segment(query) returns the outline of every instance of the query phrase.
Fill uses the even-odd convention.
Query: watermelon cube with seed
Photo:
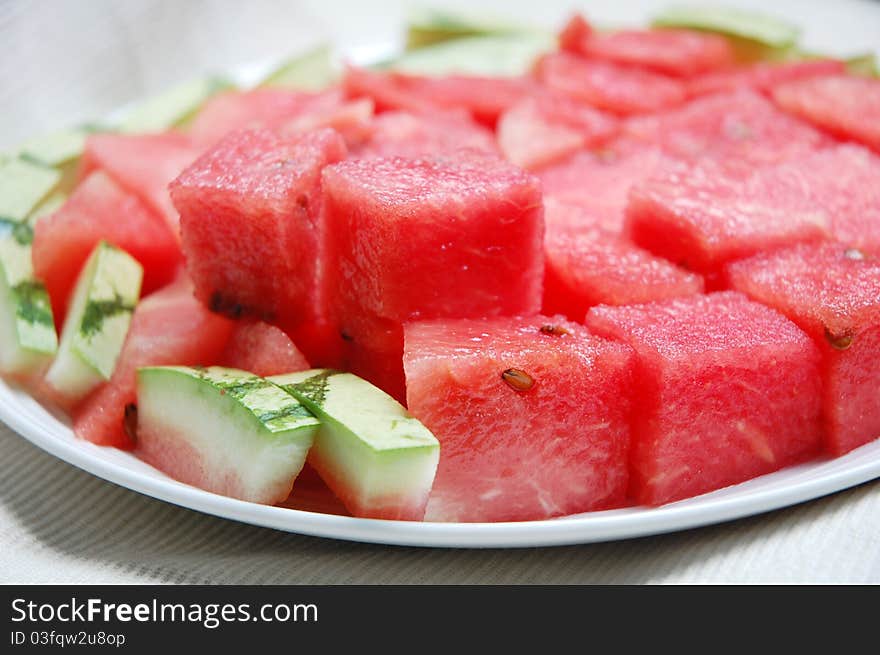
[[[630,348],[592,336],[582,326],[557,318],[536,316],[529,318],[498,318],[486,320],[437,320],[406,324],[405,333],[405,361],[408,407],[440,440],[440,460],[425,517],[428,521],[515,521],[544,519],[563,515],[622,506],[626,503],[629,439],[628,416],[633,357]]]
[[[324,212],[328,237],[327,296],[333,298],[337,320],[354,359],[362,363],[371,352],[391,361],[398,372],[398,389],[402,389],[402,324],[410,320],[446,317],[462,318],[536,313],[540,309],[543,271],[543,213],[540,181],[494,155],[464,150],[453,155],[410,159],[401,158],[352,160],[326,167],[323,174]],[[381,386],[368,369],[353,370]]]
[[[347,148],[337,132],[326,128],[298,136],[283,137],[264,129],[232,132],[202,156],[171,183],[171,196],[181,216],[182,243],[188,270],[194,282],[197,297],[215,311],[233,316],[248,315],[275,322],[291,331],[305,324],[324,324],[326,316],[325,302],[318,279],[323,246],[323,228],[320,209],[320,176],[323,166],[344,159]]]
[[[783,315],[738,293],[724,292],[623,307],[598,306],[590,309],[585,323],[594,333],[628,344],[637,352],[631,462],[631,492],[637,503],[658,505],[708,492],[805,460],[819,453],[821,434],[820,354],[810,338]]]
[[[786,315],[812,337],[822,354],[823,400],[826,448],[831,455],[840,455],[880,436],[880,398],[876,384],[880,377],[880,259],[842,244],[829,242],[825,244],[800,246],[738,262],[729,267],[728,280],[732,287]]]

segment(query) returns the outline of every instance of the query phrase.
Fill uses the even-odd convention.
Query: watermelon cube
[[[563,314],[575,321],[582,321],[589,307],[600,304],[619,305],[646,302],[700,293],[704,290],[701,276],[689,272],[634,245],[616,233],[603,228],[599,222],[578,206],[565,204],[548,198],[545,202],[545,275],[543,309],[545,314]]]
[[[538,61],[535,73],[540,82],[550,89],[564,94],[599,109],[622,115],[648,113],[680,105],[685,99],[685,88],[682,82],[674,78],[643,69],[624,66],[608,61],[587,59],[563,52],[546,55]]]
[[[820,354],[810,338],[784,316],[733,291],[622,307],[594,306],[587,315],[586,325],[597,334],[624,342],[636,351],[638,363],[634,393],[631,468],[631,495],[641,504],[658,505],[705,493],[805,460],[818,452],[821,439],[821,407]]]
[[[729,266],[728,277],[730,286],[786,315],[812,337],[822,355],[823,400],[826,450],[836,457],[880,436],[880,396],[875,388],[880,376],[880,259],[839,243],[826,243],[815,245],[804,245],[738,262]]]
[[[176,132],[140,135],[116,134],[96,134],[88,136],[80,165],[82,179],[98,168],[106,173],[121,187],[139,197],[146,206],[164,218],[176,239],[179,234],[179,218],[168,194],[168,185],[187,166],[192,163],[201,152],[201,148],[187,136]]]
[[[852,144],[844,144],[814,152],[764,171],[764,186],[778,195],[800,195],[805,201],[813,206],[813,211],[824,216],[835,239],[851,246],[880,253],[880,162],[880,157],[865,148]]]
[[[845,72],[845,64],[841,61],[833,59],[810,59],[801,61],[781,62],[765,62],[702,74],[688,81],[688,91],[690,95],[697,96],[726,91],[734,91],[740,89],[749,89],[768,94],[777,86],[791,81]]]
[[[320,207],[320,176],[322,167],[345,158],[346,146],[337,133],[327,128],[300,136],[284,137],[265,129],[232,132],[191,165],[171,185],[171,196],[181,216],[182,243],[188,270],[194,282],[197,297],[214,310],[231,316],[248,315],[276,322],[286,329],[326,320],[326,303],[318,281],[324,241]]]
[[[735,54],[729,41],[720,35],[683,29],[621,30],[603,33],[592,31],[575,40],[568,38],[567,49],[587,57],[605,60],[620,64],[642,67],[662,73],[683,77],[688,77],[731,66],[735,60]]]
[[[562,95],[551,93],[541,93],[519,102],[503,113],[497,125],[498,142],[502,152],[514,164],[527,169],[536,169],[562,159],[584,148],[597,146],[609,140],[618,130],[618,121],[614,116]]]
[[[312,93],[275,88],[260,88],[247,91],[230,91],[217,95],[208,101],[196,117],[189,129],[192,139],[206,148],[212,146],[232,130],[264,128],[291,133],[303,132],[322,127],[332,127],[341,133],[349,144],[361,143],[369,134],[369,123],[373,109],[372,102],[347,102],[342,91],[338,89],[317,93]]]
[[[332,297],[343,337],[357,360],[394,351],[393,363],[398,372],[398,389],[402,387],[402,324],[409,320],[439,317],[472,317],[536,313],[540,307],[543,266],[542,240],[543,228],[541,188],[537,179],[495,156],[474,151],[461,151],[453,156],[410,159],[351,160],[327,167],[323,173],[324,211],[329,242],[327,262],[327,297]],[[354,371],[381,387],[383,383],[361,368]]]
[[[102,240],[106,240],[134,257],[144,269],[143,293],[149,293],[172,281],[178,273],[182,259],[178,241],[161,218],[142,204],[136,196],[125,191],[104,172],[96,171],[83,180],[60,209],[36,222],[32,247],[32,260],[36,277],[45,283],[51,302],[56,325],[62,325],[66,314],[69,297],[80,270],[94,248]]]
[[[309,363],[287,334],[277,327],[261,321],[240,321],[235,327],[223,354],[219,362],[221,366],[243,370],[262,377],[306,370],[310,368]]]
[[[635,185],[631,191],[626,213],[626,230],[636,244],[691,270],[706,275],[709,288],[717,288],[718,277],[725,263],[763,251],[796,243],[824,239],[830,234],[831,218],[819,209],[796,187],[781,188],[762,174],[707,161],[701,165],[691,165],[679,162],[667,163],[648,179]]]
[[[699,98],[673,110],[654,115],[634,118],[625,124],[623,132],[628,138],[661,148],[672,157],[698,162],[708,157],[723,161],[739,161],[746,165],[767,165],[802,156],[831,143],[829,138],[809,125],[782,112],[763,96],[752,90],[742,89],[736,91],[719,93]]]
[[[437,320],[411,323],[405,327],[405,361],[408,409],[440,440],[440,461],[425,516],[428,521],[512,521],[533,520],[622,506],[626,501],[629,441],[629,393],[632,383],[632,354],[629,348],[595,337],[579,325],[557,318],[537,316],[530,318],[499,318],[484,320]]]
[[[135,446],[132,436],[137,417],[136,404],[137,368],[147,366],[182,365],[208,365],[216,362],[223,352],[232,332],[233,322],[210,312],[194,298],[192,286],[188,279],[181,277],[178,281],[143,299],[135,309],[124,345],[110,380],[87,397],[72,413],[74,433],[79,437],[100,445],[129,449]]]
[[[808,121],[839,138],[856,141],[880,153],[880,79],[857,76],[830,75],[791,82],[774,89],[773,98],[777,104],[785,110]]]
[[[462,148],[467,148],[489,152],[497,152],[494,135],[490,130],[476,123],[465,113],[438,113],[427,115],[401,111],[388,111],[377,116],[372,123],[370,137],[362,147],[353,150],[352,156],[359,158],[386,157],[401,157],[414,158],[435,154],[447,154]]]
[[[659,149],[640,146],[630,152],[620,154],[614,153],[615,144],[611,143],[611,152],[594,153],[581,152],[558,164],[546,167],[535,173],[542,181],[545,197],[551,197],[562,202],[579,206],[589,215],[600,222],[605,229],[620,233],[623,228],[629,192],[633,184],[650,176],[662,160]]]

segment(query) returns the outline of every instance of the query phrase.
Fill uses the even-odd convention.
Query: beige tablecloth
[[[804,505],[740,521],[670,535],[595,545],[519,550],[438,550],[379,546],[305,537],[229,522],[156,501],[98,479],[51,457],[0,425],[0,582],[358,583],[880,583],[880,483],[875,482]],[[351,46],[387,41],[396,34],[402,3],[227,1],[0,0],[0,35],[5,49],[0,61],[0,148],[49,127],[96,117],[129,100],[195,74],[289,52],[329,35]],[[548,21],[555,20],[572,2],[548,2]],[[622,15],[624,2],[603,4]],[[816,22],[832,24],[835,16],[823,15]],[[492,3],[495,9],[528,3]],[[870,24],[850,28],[871,32]]]

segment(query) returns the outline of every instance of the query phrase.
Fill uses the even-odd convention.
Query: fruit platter
[[[419,11],[405,26],[406,47],[386,58],[361,61],[327,45],[252,69],[186,82],[96,121],[33,137],[0,156],[0,419],[51,454],[110,481],[169,502],[235,520],[312,535],[395,544],[446,546],[538,546],[641,536],[729,520],[802,502],[880,477],[880,78],[874,52],[830,55],[804,47],[794,26],[775,17],[722,7],[678,6],[659,11],[644,25],[613,26],[575,10],[550,30],[440,11]]]

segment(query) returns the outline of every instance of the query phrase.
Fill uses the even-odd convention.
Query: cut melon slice
[[[322,423],[309,456],[310,463],[353,515],[361,517],[412,520],[422,520],[439,459],[439,442],[423,424],[408,413],[404,407],[383,391],[353,374],[316,369],[269,378],[303,403]]]
[[[27,377],[45,369],[57,349],[57,340],[49,298],[44,285],[35,279],[31,260],[32,228],[26,219],[59,182],[60,175],[57,171],[18,159],[11,159],[0,167],[0,372],[9,375]]]
[[[143,268],[133,257],[105,241],[101,241],[94,249],[78,278],[74,291],[70,310],[64,324],[57,356],[46,374],[46,382],[59,396],[57,400],[64,406],[71,406],[83,398],[102,382],[110,379],[130,325],[132,313],[139,297],[143,275]]]
[[[140,368],[137,375],[138,389],[136,453],[146,461],[175,479],[215,493],[257,503],[273,504],[284,500],[289,494],[296,478],[303,466],[319,423],[298,400],[270,382],[243,371],[218,367],[202,368],[169,366]]]
[[[23,221],[39,203],[51,193],[57,186],[61,179],[61,174],[54,169],[18,158],[13,158],[0,167],[0,219],[7,221]]]

